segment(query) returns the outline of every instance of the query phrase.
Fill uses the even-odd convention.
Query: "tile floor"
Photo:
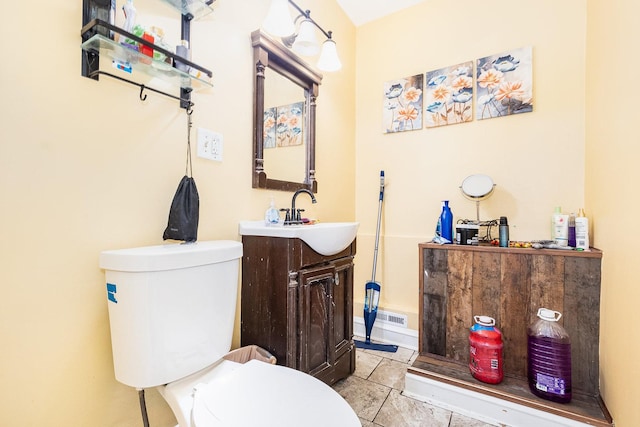
[[[404,348],[400,348],[394,353],[363,349],[357,349],[356,358],[356,369],[353,375],[337,383],[333,387],[352,407],[361,420],[363,427],[410,427],[414,426],[427,427],[489,427],[489,424],[413,399],[403,395],[405,375],[408,368],[417,356],[417,352]]]

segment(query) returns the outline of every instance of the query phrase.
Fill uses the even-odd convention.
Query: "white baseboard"
[[[537,427],[589,427],[589,425],[581,422],[549,413],[480,393],[407,372],[405,379],[405,386],[403,394],[407,396],[487,423],[498,426]]]
[[[385,343],[398,345],[398,346],[414,350],[418,350],[418,331],[416,330],[398,327],[384,322],[374,323],[371,333],[371,339],[374,341],[379,341]],[[366,333],[363,317],[354,317],[354,336],[365,337]]]

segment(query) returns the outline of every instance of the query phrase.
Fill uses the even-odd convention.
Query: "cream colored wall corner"
[[[640,372],[637,355],[640,351],[640,334],[637,329],[639,292],[636,248],[638,239],[630,229],[635,223],[640,204],[635,187],[640,180],[640,170],[637,165],[640,154],[637,126],[638,116],[636,99],[630,94],[627,82],[635,80],[640,63],[637,53],[637,44],[640,39],[640,30],[635,22],[640,13],[640,4],[633,0],[617,0],[606,3],[591,0],[587,2],[588,17],[587,45],[586,176],[586,209],[592,220],[596,245],[603,250],[602,293],[600,343],[600,386],[604,400],[613,417],[616,427],[640,426],[640,409],[637,404],[640,400]]]
[[[36,13],[31,3],[17,2],[0,29],[9,65],[1,67],[0,185],[3,201],[2,220],[0,337],[2,341],[0,376],[5,386],[1,392],[0,426],[137,426],[141,424],[136,391],[114,381],[103,271],[97,265],[100,250],[160,244],[172,196],[184,171],[186,116],[174,101],[149,92],[147,102],[139,102],[137,88],[103,77],[98,83],[80,76],[80,35],[82,2],[55,0],[38,4]],[[279,205],[289,204],[291,194],[251,189],[252,121],[252,54],[249,34],[259,26],[268,6],[267,0],[216,1],[214,14],[192,25],[192,53],[194,61],[213,71],[214,88],[195,95],[194,130],[199,126],[224,133],[224,161],[220,163],[194,158],[194,172],[201,199],[199,239],[237,239],[237,221],[262,217],[272,194]],[[318,205],[305,206],[310,214],[324,220],[354,220],[354,96],[353,89],[355,30],[335,3],[312,0],[303,2],[323,24],[333,29],[345,71],[324,78],[318,101]],[[177,16],[159,1],[135,0],[140,20],[165,26],[169,39],[178,40]],[[148,393],[151,426],[175,426],[175,419],[156,392]]]
[[[492,219],[508,216],[512,240],[548,239],[550,216],[554,206],[561,205],[566,212],[575,211],[584,204],[584,130],[585,6],[583,0],[527,2],[491,1],[492,5],[464,0],[452,8],[450,1],[434,0],[420,4],[358,28],[356,96],[357,118],[356,215],[361,224],[356,282],[356,300],[361,303],[363,298],[357,287],[370,279],[376,225],[378,173],[384,169],[387,182],[378,280],[383,284],[380,307],[408,314],[410,319],[418,319],[418,243],[433,238],[442,200],[450,200],[455,219],[476,217],[476,205],[462,196],[459,187],[464,177],[476,173],[489,174],[497,185],[493,195],[480,204],[481,219]],[[383,82],[406,77],[526,46],[533,47],[534,112],[442,127],[390,134],[382,134]],[[414,321],[408,327],[419,329]]]

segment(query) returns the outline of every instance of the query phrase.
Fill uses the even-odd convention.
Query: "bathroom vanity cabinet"
[[[328,384],[332,384],[350,375],[355,369],[355,346],[352,339],[353,333],[353,260],[356,250],[355,240],[346,249],[332,256],[325,256],[316,252],[298,238],[267,237],[246,235],[242,237],[244,253],[242,267],[241,314],[241,345],[258,345],[270,351],[277,358],[278,363],[310,374]]]
[[[561,250],[505,248],[477,246],[440,245],[429,243],[419,244],[419,319],[419,356],[407,373],[513,402],[596,426],[611,426],[611,418],[600,398],[599,387],[599,331],[601,264],[602,252],[596,249],[583,252]],[[537,310],[542,307],[562,312],[561,323],[571,337],[573,398],[570,404],[556,403],[536,397],[529,391],[527,379],[527,327],[535,321]],[[473,324],[473,315],[486,315],[494,318],[503,336],[504,381],[497,385],[482,383],[471,376],[468,366],[469,354],[469,329]]]

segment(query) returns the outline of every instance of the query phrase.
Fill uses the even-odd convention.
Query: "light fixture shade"
[[[298,54],[306,56],[312,56],[318,53],[319,49],[319,44],[316,37],[315,26],[313,22],[308,19],[304,19],[300,25],[298,34],[291,48]]]
[[[268,13],[262,25],[263,29],[267,32],[278,37],[285,37],[291,35],[295,32],[295,28],[289,9],[288,0],[272,0]]]
[[[332,39],[328,39],[323,43],[322,50],[317,65],[318,69],[322,71],[331,72],[340,70],[343,67],[337,53],[336,43]]]

